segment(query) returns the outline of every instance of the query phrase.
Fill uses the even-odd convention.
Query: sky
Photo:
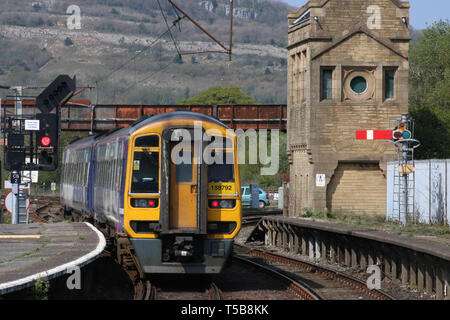
[[[411,5],[410,14],[410,24],[416,29],[424,29],[431,25],[434,22],[440,19],[444,20],[446,19],[450,20],[450,0],[409,0]],[[278,0],[287,3],[293,6],[300,7],[308,1],[305,0]]]

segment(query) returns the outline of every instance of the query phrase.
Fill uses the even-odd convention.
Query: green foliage
[[[191,98],[178,101],[178,104],[187,105],[206,105],[204,104],[215,105],[238,104],[244,105],[251,104],[255,104],[255,101],[250,97],[241,91],[239,87],[234,86],[230,87],[222,87],[216,86],[208,89],[200,93],[196,96]]]
[[[299,215],[299,217],[308,218],[330,219],[336,219],[336,217],[332,212],[328,210],[324,210],[314,211],[308,208],[303,208],[302,212]]]
[[[39,278],[35,283],[34,287],[32,289],[30,299],[33,300],[48,300],[48,293],[50,285],[48,281],[45,281],[41,279],[43,278]]]
[[[448,20],[444,22],[441,20],[425,30],[416,43],[411,46],[410,55],[409,90],[409,103],[410,113],[416,121],[416,128],[415,137],[422,142],[422,146],[418,148],[416,154],[418,158],[450,158],[450,126],[450,25]]]

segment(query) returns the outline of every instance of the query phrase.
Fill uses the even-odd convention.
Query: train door
[[[193,229],[197,227],[197,197],[198,193],[197,176],[197,151],[194,147],[194,143],[185,143],[181,151],[174,150],[177,146],[177,142],[171,142],[171,151],[172,161],[170,161],[170,214],[169,223],[170,229]]]
[[[162,159],[163,159],[161,171],[163,178],[161,181],[161,211],[160,216],[161,234],[172,234],[176,233],[193,234],[206,234],[207,207],[207,166],[202,160],[202,155],[206,144],[202,139],[202,133],[194,135],[194,129],[189,127],[169,127],[164,130],[162,136]]]

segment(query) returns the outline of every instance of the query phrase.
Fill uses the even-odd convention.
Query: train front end
[[[124,226],[129,236],[139,262],[144,273],[220,273],[225,265],[232,252],[233,240],[241,228],[241,207],[239,173],[236,148],[237,144],[236,136],[221,123],[213,118],[188,112],[177,112],[156,118],[133,132],[130,137],[124,211]]]

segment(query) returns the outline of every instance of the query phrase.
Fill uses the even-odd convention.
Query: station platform
[[[107,242],[102,233],[89,223],[74,223],[62,222],[51,224],[22,224],[18,225],[0,224],[0,295],[23,289],[32,285],[40,278],[47,280],[66,274],[75,267],[82,267],[101,256]]]

